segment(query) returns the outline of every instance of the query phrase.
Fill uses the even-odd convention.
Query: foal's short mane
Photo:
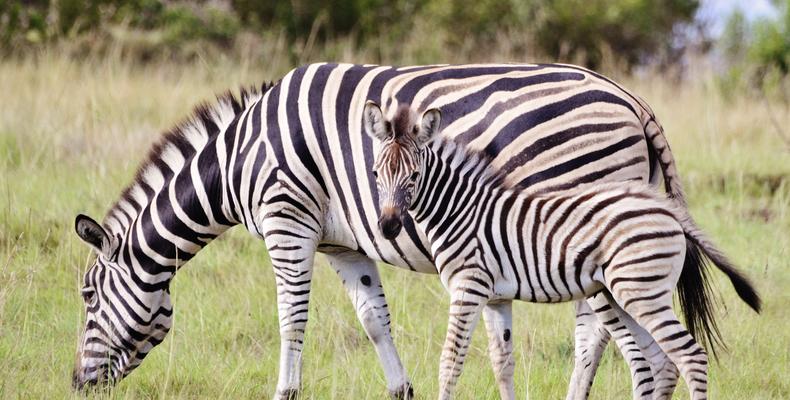
[[[416,119],[414,113],[408,104],[400,104],[392,120],[392,133],[396,139],[413,133],[414,131]]]
[[[209,142],[223,131],[228,123],[242,112],[251,104],[260,99],[275,83],[265,82],[259,87],[240,87],[238,98],[231,91],[227,91],[217,96],[214,102],[202,102],[195,107],[189,116],[164,133],[150,149],[148,154],[140,164],[133,180],[122,193],[118,200],[110,209],[105,220],[105,227],[108,218],[117,212],[124,213],[120,208],[120,203],[125,201],[135,205],[132,194],[133,190],[143,184],[145,172],[152,166],[163,165],[162,157],[164,152],[172,146],[178,149],[187,161],[201,150],[194,147],[191,140],[196,132],[207,137]]]
[[[513,185],[507,183],[505,173],[492,165],[493,158],[483,151],[472,150],[448,137],[444,136],[434,138],[433,142],[428,144],[437,152],[439,158],[446,162],[460,166],[463,165],[477,165],[482,166],[483,170],[478,179],[482,182],[504,189],[510,189]]]
[[[451,164],[462,165],[468,165],[472,164],[483,167],[482,175],[478,176],[480,180],[498,187],[509,188],[506,184],[505,175],[502,171],[492,166],[492,158],[484,152],[469,149],[464,146],[445,136],[439,135],[432,142],[427,144],[435,150],[439,158]],[[391,120],[387,122],[387,129],[397,143],[404,143],[400,139],[405,137],[414,139],[420,127],[416,126],[418,119],[415,113],[408,104],[400,104]]]

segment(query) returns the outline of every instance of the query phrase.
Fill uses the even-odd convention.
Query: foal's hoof
[[[414,394],[413,389],[411,383],[406,383],[396,390],[390,391],[390,395],[391,399],[396,400],[410,400],[414,398]]]
[[[280,400],[294,400],[298,399],[298,389],[296,389],[290,388],[292,389],[277,390],[276,394],[275,395],[275,399]]]

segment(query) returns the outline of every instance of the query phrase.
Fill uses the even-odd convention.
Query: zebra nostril
[[[379,225],[381,231],[383,235],[387,239],[394,239],[399,233],[402,227],[402,223],[399,218],[393,217],[380,220]]]

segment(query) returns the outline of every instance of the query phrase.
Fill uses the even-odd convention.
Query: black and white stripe
[[[391,339],[389,314],[375,260],[421,272],[436,272],[425,236],[409,218],[404,218],[402,233],[394,240],[385,240],[377,226],[381,213],[372,170],[375,146],[362,132],[362,110],[366,100],[384,104],[388,114],[395,113],[397,103],[415,104],[418,111],[441,107],[445,132],[470,149],[484,152],[504,174],[506,182],[542,190],[553,190],[606,181],[655,181],[662,174],[672,193],[683,202],[672,159],[661,130],[645,104],[609,80],[579,67],[558,65],[485,65],[397,67],[341,64],[311,64],[292,70],[279,83],[242,94],[241,101],[225,95],[214,104],[200,107],[192,117],[174,129],[153,150],[137,176],[100,225],[89,219],[78,221],[78,233],[101,254],[86,276],[85,291],[98,294],[96,307],[90,309],[74,384],[104,379],[93,371],[106,353],[120,360],[107,373],[115,379],[130,372],[163,336],[169,326],[169,314],[153,318],[150,310],[169,310],[167,286],[175,271],[210,241],[233,225],[242,224],[254,235],[266,240],[277,282],[282,342],[278,394],[286,398],[298,390],[301,379],[301,352],[306,322],[314,253],[324,252],[350,295],[361,322],[379,354],[390,391],[399,396],[407,396],[412,389]],[[587,356],[578,360],[574,379],[592,379],[596,346],[604,346],[609,336],[581,342],[577,334],[577,348]],[[582,316],[607,303],[600,296],[578,306]],[[630,368],[638,375],[649,363],[636,357]],[[584,324],[600,330],[601,322],[591,317]],[[104,334],[91,321],[101,321]],[[104,344],[93,343],[100,336]]]
[[[509,325],[511,300],[550,303],[580,300],[603,291],[616,317],[647,332],[673,364],[662,372],[676,381],[678,369],[686,382],[693,399],[707,399],[707,354],[695,339],[693,334],[717,337],[701,255],[708,258],[731,279],[739,294],[754,310],[759,311],[759,299],[750,284],[703,235],[683,209],[641,182],[620,182],[558,192],[511,187],[485,154],[470,153],[453,141],[441,138],[430,144],[431,136],[438,132],[440,112],[435,109],[426,111],[419,122],[408,107],[400,108],[391,124],[383,123],[377,105],[366,105],[366,131],[382,143],[374,165],[383,208],[395,209],[381,218],[401,218],[406,209],[427,236],[441,281],[450,294],[449,322],[440,365],[440,398],[450,398],[461,372],[475,325],[482,311],[488,330],[493,363],[503,398],[513,398],[511,330],[497,330],[496,325]],[[680,280],[679,292],[689,331],[682,327],[672,309],[673,290]],[[657,387],[656,398],[671,396],[672,387]],[[392,202],[402,198],[409,201]]]

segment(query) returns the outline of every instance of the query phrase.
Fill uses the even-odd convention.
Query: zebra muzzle
[[[399,214],[383,214],[379,220],[379,227],[383,235],[387,239],[392,240],[396,238],[400,232],[402,227],[402,222]]]

